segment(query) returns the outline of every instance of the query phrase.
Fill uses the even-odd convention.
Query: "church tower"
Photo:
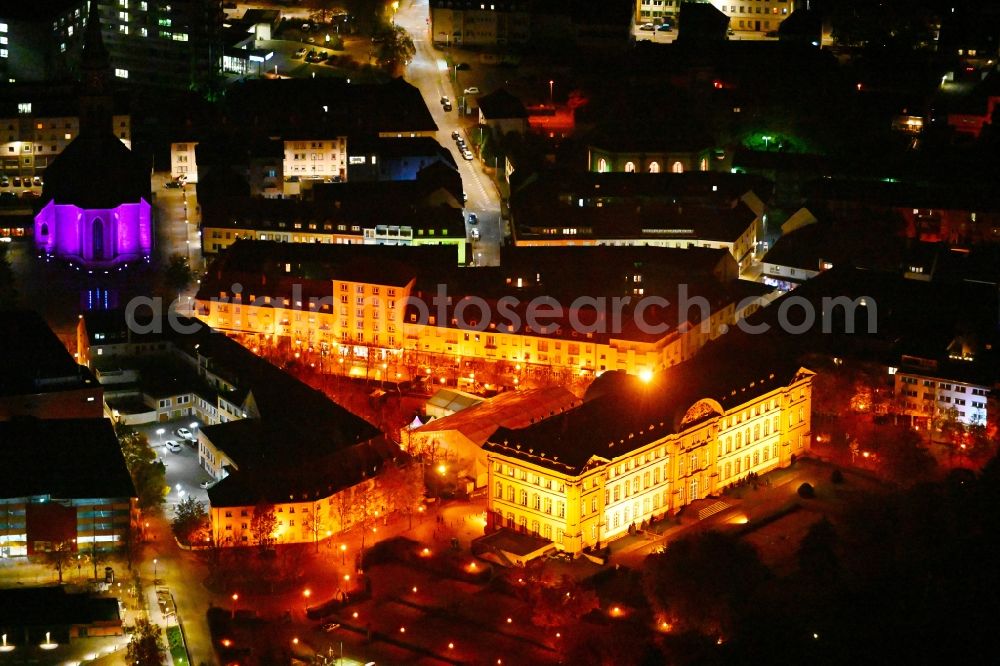
[[[82,75],[80,95],[80,126],[81,134],[98,134],[112,131],[113,102],[109,54],[104,44],[101,32],[99,0],[90,0],[90,5],[81,58],[81,71]]]

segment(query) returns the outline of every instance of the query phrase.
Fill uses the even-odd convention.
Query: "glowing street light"
[[[158,559],[154,558],[153,562],[154,568],[154,585],[155,585],[157,577],[157,571]]]
[[[161,428],[157,428],[155,432],[157,434],[158,438],[158,443],[162,445],[162,439],[164,432],[165,434],[165,429]]]
[[[340,545],[340,549],[342,556],[342,565],[346,565],[346,552],[347,548],[345,543]]]
[[[644,383],[650,383],[653,378],[653,374],[652,370],[648,369],[644,369],[640,371],[639,376],[640,380]]]
[[[311,589],[307,588],[303,590],[303,596],[307,599],[312,596],[311,595]]]
[[[231,596],[232,602],[233,602],[231,610],[231,615],[232,619],[235,619],[235,615],[237,608],[237,604],[239,597],[238,593],[233,593]]]

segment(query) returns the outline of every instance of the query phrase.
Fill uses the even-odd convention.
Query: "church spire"
[[[90,4],[81,57],[82,83],[80,98],[80,110],[81,132],[106,132],[112,130],[110,58],[101,34],[100,10],[98,0],[90,0]]]

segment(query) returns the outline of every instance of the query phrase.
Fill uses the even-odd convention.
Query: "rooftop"
[[[725,412],[791,381],[801,372],[799,366],[786,358],[771,354],[755,355],[752,359],[741,354],[717,354],[708,348],[691,361],[673,366],[655,376],[649,383],[618,372],[605,373],[593,383],[582,405],[525,427],[498,429],[483,448],[517,458],[567,474],[581,474],[592,459],[612,460],[651,442],[681,431],[700,417],[692,407],[702,399],[715,400]]]
[[[110,420],[102,418],[45,420],[20,418],[0,423],[0,497],[9,498],[48,496],[54,500],[97,498],[125,499],[134,497],[136,493]]]
[[[477,98],[480,111],[487,120],[508,119],[526,119],[528,115],[523,104],[520,99],[505,89],[501,88]]]
[[[0,347],[8,351],[0,377],[0,396],[31,394],[96,386],[97,382],[90,371],[77,363],[39,314],[28,310],[0,311]]]
[[[515,429],[555,415],[580,404],[581,400],[562,386],[550,387],[505,392],[448,416],[432,420],[415,431],[420,434],[450,430],[458,431],[475,444],[482,445],[501,427]]]
[[[73,625],[87,625],[99,622],[120,622],[118,599],[112,598],[95,597],[87,593],[72,593],[62,586],[45,586],[43,587],[17,587],[0,589],[0,627],[6,628],[65,627]]]

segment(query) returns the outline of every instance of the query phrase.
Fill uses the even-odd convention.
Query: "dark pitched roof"
[[[150,201],[150,168],[109,131],[96,133],[83,132],[66,147],[46,169],[42,197],[43,204],[53,200],[58,204],[72,204],[85,209],[114,208],[123,203],[137,203],[142,199]]]
[[[76,362],[39,314],[28,310],[0,311],[0,348],[8,351],[4,360],[4,368],[0,375],[0,395],[18,395],[40,393],[50,390],[62,390],[98,385],[90,371]]]
[[[705,351],[691,361],[674,366],[660,373],[648,384],[635,377],[607,372],[592,385],[592,392],[581,406],[521,429],[500,428],[483,448],[566,473],[580,474],[593,457],[611,460],[651,442],[686,428],[685,415],[696,402],[703,399],[714,399],[727,411],[773,389],[790,383],[800,369],[797,363],[768,354],[754,358],[731,354],[715,354]],[[611,382],[606,391],[599,382]]]
[[[102,418],[45,420],[18,418],[0,424],[0,497],[11,498],[47,495],[54,499],[105,498],[135,498],[136,493],[110,420]]]
[[[480,111],[487,120],[508,119],[523,119],[529,117],[520,99],[505,89],[501,88],[477,98]]]
[[[46,586],[42,587],[19,587],[0,589],[0,628],[64,627],[120,620],[118,600],[114,598],[104,598],[91,596],[87,593],[72,593],[62,586]]]
[[[295,459],[294,464],[252,465],[231,474],[208,490],[212,507],[248,506],[264,500],[270,503],[317,500],[372,477],[389,461],[403,456],[399,447],[380,436],[348,447],[317,452],[307,460]],[[226,425],[243,424],[241,432],[251,437],[259,437],[265,433],[252,423],[245,421],[236,421]]]

